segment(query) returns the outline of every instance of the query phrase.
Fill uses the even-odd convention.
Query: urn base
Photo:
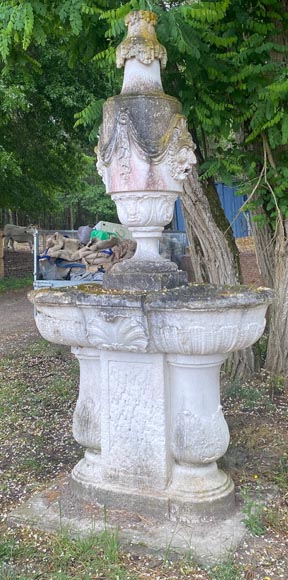
[[[124,289],[148,292],[152,290],[155,291],[169,288],[170,289],[189,284],[188,283],[188,273],[180,270],[172,270],[163,268],[163,264],[161,262],[162,270],[156,272],[152,263],[148,263],[147,267],[143,269],[138,268],[136,263],[134,268],[130,268],[129,270],[117,271],[111,271],[104,276],[103,285],[104,289],[126,290]]]

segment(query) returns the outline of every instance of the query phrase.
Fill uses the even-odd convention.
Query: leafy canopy
[[[20,1],[2,2],[0,9],[1,28],[0,43],[4,75],[11,61],[21,63],[22,69],[43,69],[42,57],[52,40],[57,49],[65,53],[67,65],[76,67],[78,74],[81,67],[93,72],[97,86],[90,86],[89,98],[75,99],[71,112],[76,115],[76,124],[69,137],[72,141],[81,129],[89,130],[91,139],[95,141],[101,117],[101,109],[106,96],[119,91],[121,74],[115,70],[115,48],[124,34],[124,17],[131,9],[150,9],[158,14],[158,38],[167,48],[169,62],[163,77],[165,91],[180,98],[196,144],[203,178],[219,178],[226,182],[234,178],[241,179],[249,195],[256,183],[269,221],[273,224],[277,215],[288,216],[288,120],[287,25],[288,21],[287,0],[231,0],[184,2],[156,0],[131,0],[127,2],[112,0]],[[6,165],[14,176],[20,171],[14,151],[6,151]],[[25,103],[19,92],[19,108],[24,116]],[[53,104],[56,109],[58,96],[56,92]],[[21,83],[13,88],[21,92]],[[63,105],[60,94],[58,110]]]

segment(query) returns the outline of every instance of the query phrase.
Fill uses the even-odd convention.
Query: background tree
[[[104,197],[105,188],[100,179],[95,178],[95,154],[83,126],[75,127],[75,114],[95,101],[95,96],[105,95],[105,79],[92,62],[75,62],[72,69],[68,62],[69,47],[61,30],[55,29],[52,24],[49,37],[45,40],[45,48],[38,43],[31,43],[25,52],[22,45],[15,44],[12,52],[5,56],[0,67],[0,99],[2,115],[0,121],[0,207],[16,211],[27,221],[41,220],[43,226],[53,222],[53,227],[63,227],[62,223],[57,223],[57,214],[63,215],[63,208],[69,204],[70,224],[72,215],[79,214],[94,221],[96,216],[106,220],[108,215],[115,217],[116,211],[109,198]],[[2,48],[3,38],[9,29],[7,18],[2,33]],[[82,211],[78,212],[80,198],[82,202]],[[91,204],[91,187],[95,193]],[[10,9],[10,19],[13,14]]]
[[[98,90],[77,116],[77,130],[83,125],[91,129],[90,137],[94,141],[100,120],[101,106],[107,94],[116,93],[120,78],[114,67],[114,48],[123,36],[125,30],[123,18],[131,9],[152,9],[157,13],[159,20],[157,32],[159,39],[167,48],[169,59],[167,69],[163,76],[164,88],[181,100],[197,148],[200,182],[195,171],[187,181],[183,199],[197,279],[221,283],[234,283],[240,280],[235,246],[213,187],[215,177],[227,183],[234,179],[248,195],[251,211],[255,214],[254,230],[259,262],[265,281],[275,284],[276,298],[270,319],[270,330],[266,368],[277,374],[288,373],[288,346],[287,335],[288,305],[288,251],[287,247],[288,185],[287,155],[288,127],[287,94],[288,89],[287,66],[287,0],[232,0],[185,2],[132,0],[128,2],[93,0],[80,2],[76,0],[47,2],[15,0],[1,3],[0,12],[3,28],[0,38],[0,48],[7,67],[11,61],[31,58],[28,47],[42,47],[52,37],[60,42],[65,38],[65,49],[70,64],[93,62],[103,83],[102,94]],[[13,155],[10,159],[11,171],[18,172]]]

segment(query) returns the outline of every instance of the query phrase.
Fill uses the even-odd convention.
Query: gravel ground
[[[4,355],[18,348],[22,344],[31,342],[35,339],[40,337],[34,321],[34,308],[27,297],[28,291],[25,289],[0,294],[0,355]]]

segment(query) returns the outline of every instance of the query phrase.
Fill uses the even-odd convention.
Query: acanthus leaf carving
[[[102,313],[102,316],[96,317],[91,316],[86,322],[87,335],[91,344],[101,349],[110,350],[140,351],[141,352],[145,351],[148,343],[148,340],[144,324],[139,319],[125,316]]]
[[[157,16],[153,12],[140,10],[129,13],[125,18],[125,23],[128,28],[127,36],[116,49],[116,65],[119,69],[124,65],[126,60],[133,58],[146,65],[150,64],[156,59],[160,60],[162,68],[165,68],[167,61],[167,53],[165,48],[159,42],[156,36],[155,29],[157,22]]]
[[[201,464],[210,463],[217,460],[226,452],[229,442],[229,432],[228,427],[223,415],[221,405],[213,415],[205,416],[200,416],[184,410],[176,414],[172,440],[172,448],[176,462],[189,464],[192,463]]]
[[[153,341],[157,349],[166,352],[173,352],[187,355],[192,354],[227,353],[240,348],[245,348],[257,340],[263,332],[265,324],[256,322],[247,324],[242,328],[237,324],[232,324],[203,326],[193,323],[192,326],[188,319],[185,327],[168,324],[163,325],[163,321],[153,324]]]

